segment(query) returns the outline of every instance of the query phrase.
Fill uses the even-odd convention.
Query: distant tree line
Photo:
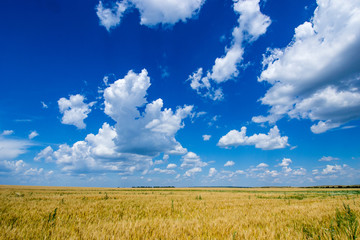
[[[175,188],[175,186],[134,186],[131,188]]]
[[[320,186],[314,186],[304,187],[307,188],[360,188],[360,185],[324,185]]]

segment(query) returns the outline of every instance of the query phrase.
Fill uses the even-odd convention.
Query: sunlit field
[[[153,188],[143,189],[92,188],[38,187],[18,186],[0,186],[0,239],[355,239],[359,235],[360,193],[359,189],[335,189],[277,188],[177,188],[159,189]]]

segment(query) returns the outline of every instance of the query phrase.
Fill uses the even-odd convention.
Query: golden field
[[[331,189],[319,188],[315,189],[297,188],[179,188],[159,189],[155,188],[143,189],[95,188],[36,187],[23,186],[0,186],[0,239],[354,239],[359,236],[360,196],[360,189]]]

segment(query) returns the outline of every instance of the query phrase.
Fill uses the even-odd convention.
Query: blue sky
[[[288,1],[264,0],[167,0],[77,1],[61,0],[13,1],[4,0],[0,11],[0,74],[1,84],[0,107],[0,184],[124,187],[144,185],[205,186],[301,186],[331,184],[359,184],[360,157],[359,130],[360,108],[360,6],[359,1],[321,0]]]

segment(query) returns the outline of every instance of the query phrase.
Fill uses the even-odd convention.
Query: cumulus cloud
[[[63,171],[74,172],[81,172],[112,171],[130,174],[136,171],[147,171],[153,163],[152,159],[164,152],[164,157],[170,154],[184,154],[188,151],[174,138],[177,131],[184,127],[183,119],[190,115],[194,106],[188,106],[178,107],[175,112],[169,108],[163,109],[163,103],[162,99],[158,99],[148,104],[146,97],[147,90],[150,86],[150,79],[145,69],[138,74],[131,71],[123,78],[116,81],[108,86],[104,91],[104,103],[105,107],[104,112],[116,122],[115,127],[105,122],[99,130],[97,134],[88,134],[83,141],[79,141],[70,146],[66,144],[60,145],[58,149],[52,153],[52,157],[59,166],[61,166]],[[48,158],[47,152],[51,153],[50,149],[41,154]],[[140,108],[144,110],[141,113]]]
[[[188,151],[182,147],[180,143],[175,140],[175,135],[178,130],[184,127],[183,120],[191,114],[193,106],[178,107],[175,112],[168,108],[163,109],[163,102],[161,98],[147,104],[146,95],[147,90],[150,85],[150,79],[145,68],[139,75],[131,71],[124,78],[118,80],[107,88],[104,93],[105,103],[105,113],[118,123],[115,126],[117,134],[116,143],[119,151],[123,152],[154,156],[161,152],[168,154],[184,154]],[[139,107],[145,107],[142,115],[138,109]]]
[[[23,171],[26,167],[27,166],[25,162],[23,160],[11,161],[7,160],[3,160],[1,161],[0,162],[0,173],[8,173],[13,172],[17,173]]]
[[[154,168],[154,170],[152,171],[156,172],[168,174],[176,174],[176,171],[175,170],[163,169],[158,168]]]
[[[324,156],[318,160],[321,161],[333,161],[340,160],[340,159],[335,157],[329,156]]]
[[[346,165],[343,166],[339,165],[326,165],[326,168],[323,169],[321,173],[324,175],[336,173],[342,170]]]
[[[239,73],[238,68],[243,59],[244,49],[245,43],[250,43],[256,40],[265,33],[271,22],[270,18],[260,12],[259,0],[240,0],[234,2],[233,8],[235,13],[239,15],[238,24],[233,30],[232,35],[232,41],[230,47],[225,47],[225,55],[216,59],[212,69],[208,71],[204,74],[202,68],[199,68],[196,72],[189,76],[188,80],[192,89],[196,91],[198,94],[213,100],[219,100],[223,99],[222,89],[217,85],[238,76]]]
[[[26,140],[13,139],[5,138],[4,137],[0,135],[0,160],[8,160],[13,159],[26,152],[28,148],[32,146],[33,145],[30,141]]]
[[[118,136],[114,127],[111,127],[108,123],[104,123],[102,127],[96,135],[92,134],[88,134],[85,140],[76,142],[71,146],[64,144],[60,145],[58,150],[54,151],[52,156],[56,163],[61,167],[63,171],[78,173],[95,172],[102,172],[111,171],[130,174],[137,170],[147,170],[152,164],[152,158],[148,156],[138,154],[119,152],[116,145],[115,140]]]
[[[128,4],[126,0],[122,2],[117,2],[110,8],[105,8],[103,5],[102,1],[100,1],[96,8],[97,12],[96,12],[98,17],[100,21],[100,25],[104,26],[109,32],[111,28],[115,28],[116,26],[120,24],[122,16],[128,7]]]
[[[161,25],[170,26],[175,24],[180,21],[186,22],[187,20],[192,18],[198,14],[205,0],[184,0],[180,1],[172,0],[125,0],[121,1],[117,1],[111,8],[105,8],[102,2],[100,1],[96,8],[97,10],[97,14],[100,20],[100,24],[104,26],[109,31],[120,24],[122,18],[126,10],[130,8],[137,8],[140,14],[140,24],[145,25],[149,27],[153,27],[157,25]]]
[[[261,163],[257,165],[256,168],[259,168],[257,169],[261,168],[265,168],[269,167],[269,165],[265,163]]]
[[[255,134],[251,136],[246,136],[246,132],[247,128],[246,127],[242,127],[240,132],[236,130],[232,130],[225,135],[226,136],[221,137],[217,145],[220,147],[227,148],[241,146],[249,145],[253,145],[257,148],[264,150],[271,150],[284,148],[289,145],[287,136],[281,136],[278,127],[274,126],[275,127],[271,128],[268,134]]]
[[[91,111],[91,107],[96,103],[92,102],[88,104],[84,103],[85,97],[79,94],[75,94],[77,95],[71,95],[68,99],[64,98],[60,98],[58,101],[59,110],[63,115],[61,122],[64,124],[73,125],[77,127],[79,129],[84,129],[86,126],[85,122],[84,124],[84,119],[86,119]]]
[[[252,167],[248,169],[244,172],[247,177],[257,178],[266,181],[271,181],[274,183],[280,183],[280,182],[288,184],[290,181],[298,183],[306,180],[305,176],[307,175],[307,171],[304,167],[291,168],[292,160],[288,158],[283,158],[280,164],[279,164],[274,167],[281,167],[281,170],[272,170],[268,164],[264,163],[259,163],[256,167]]]
[[[32,131],[28,136],[28,137],[30,140],[38,136],[39,134],[38,135],[37,131]]]
[[[265,81],[272,85],[261,100],[262,104],[270,106],[269,115],[254,117],[253,122],[274,122],[286,115],[291,118],[304,119],[309,119],[314,122],[311,131],[318,134],[340,126],[352,120],[360,119],[360,57],[359,53],[360,49],[360,3],[356,1],[317,0],[318,5],[311,20],[296,27],[293,39],[285,49],[270,49],[268,54],[263,60],[264,69],[260,76],[258,81]]]
[[[193,152],[189,152],[181,158],[182,162],[181,167],[184,168],[202,167],[208,166],[207,165],[207,163],[201,161],[200,157],[195,153]]]
[[[166,168],[169,169],[175,168],[178,166],[175,164],[171,163],[169,164],[168,164]]]
[[[202,172],[202,168],[198,167],[194,167],[194,168],[187,170],[184,174],[185,177],[189,177],[193,176],[197,173]]]
[[[15,161],[7,160],[4,160],[0,161],[0,174],[13,175],[24,180],[26,179],[27,181],[30,179],[35,177],[43,179],[44,177],[48,177],[53,174],[53,171],[46,171],[45,172],[43,168],[34,168],[30,167],[27,163],[22,160],[13,160]]]
[[[49,162],[53,161],[53,151],[52,147],[48,146],[46,148],[40,151],[34,159],[34,161],[39,161],[43,159],[46,161],[44,162]]]
[[[279,166],[284,167],[285,167],[289,166],[292,162],[292,160],[288,158],[283,158],[281,164],[280,162]]]
[[[297,169],[293,171],[293,175],[302,176],[306,175],[306,171],[307,173],[306,169],[302,168],[298,168],[300,169]]]
[[[204,135],[202,136],[204,141],[209,141],[211,137],[211,135]]]
[[[158,24],[168,25],[172,25],[180,21],[186,22],[188,18],[189,19],[196,15],[199,11],[205,0],[184,0],[180,1],[168,0],[130,0],[135,6],[139,10],[141,19],[140,24],[148,26],[154,26]]]
[[[202,167],[208,166],[206,162],[202,162],[200,158],[196,153],[192,152],[188,152],[186,155],[182,156],[181,160],[182,160],[181,168],[191,168],[185,172],[184,176],[189,177],[190,177],[197,173],[202,171]]]
[[[235,165],[235,162],[231,161],[227,161],[224,165],[226,167]]]
[[[213,177],[217,172],[218,171],[214,168],[210,168],[209,171],[208,177],[209,175],[209,177]]]

